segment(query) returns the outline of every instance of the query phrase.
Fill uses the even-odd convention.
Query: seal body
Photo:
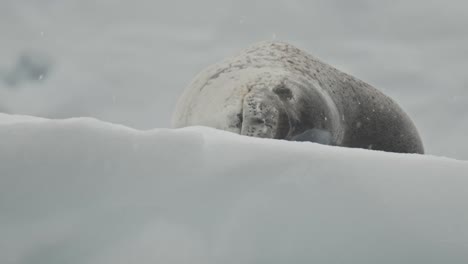
[[[331,145],[406,153],[424,153],[423,145],[417,130],[410,118],[393,100],[365,82],[340,71],[322,62],[305,52],[289,44],[280,42],[260,42],[246,49],[238,54],[208,68],[200,73],[184,92],[179,101],[173,116],[173,124],[175,128],[198,125],[211,127],[249,136],[300,141],[308,141]]]

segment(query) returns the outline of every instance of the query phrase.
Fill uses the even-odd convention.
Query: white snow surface
[[[110,263],[329,263],[468,263],[468,162],[432,156],[400,154],[325,146],[312,143],[250,138],[223,131],[200,127],[141,131],[88,118],[53,120],[0,114],[0,263],[10,264],[43,263]]]

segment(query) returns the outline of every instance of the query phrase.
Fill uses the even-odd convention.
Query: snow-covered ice
[[[468,162],[432,156],[412,155],[333,147],[309,143],[250,138],[208,128],[158,129],[143,131],[87,118],[56,120],[0,114],[0,263],[97,263],[307,263],[468,263]]]

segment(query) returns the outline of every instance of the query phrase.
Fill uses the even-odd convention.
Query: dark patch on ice
[[[23,83],[28,82],[43,82],[50,74],[52,67],[52,61],[50,57],[44,53],[34,52],[24,52],[19,55],[15,64],[9,69],[4,70],[0,70],[0,79],[5,83],[7,87],[12,88],[16,88],[20,87]]]

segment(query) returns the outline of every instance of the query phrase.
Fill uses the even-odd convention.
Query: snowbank
[[[0,114],[0,263],[9,263],[294,263],[468,263],[468,162],[428,156],[398,154],[324,146],[311,143],[300,143],[249,138],[201,127],[174,130],[166,129],[140,131],[91,119],[83,118],[56,121]]]

